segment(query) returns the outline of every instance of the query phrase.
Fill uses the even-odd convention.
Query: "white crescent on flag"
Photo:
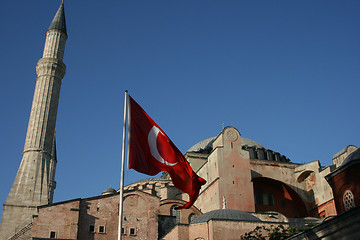
[[[171,163],[163,159],[158,150],[157,143],[157,139],[159,132],[163,135],[164,135],[161,131],[160,129],[155,126],[153,126],[149,132],[148,137],[148,142],[152,156],[158,161],[168,166],[174,166],[179,162]]]

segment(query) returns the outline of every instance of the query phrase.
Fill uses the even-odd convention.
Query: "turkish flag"
[[[189,195],[190,201],[183,206],[176,209],[190,208],[198,197],[201,186],[207,182],[204,179],[199,177],[192,169],[190,165],[181,153],[164,132],[139,105],[129,95],[129,108],[130,116],[129,127],[130,143],[129,168],[148,175],[155,175],[162,171],[167,171],[176,187]]]

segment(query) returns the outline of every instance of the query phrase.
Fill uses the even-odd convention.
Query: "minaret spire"
[[[65,16],[64,5],[64,1],[62,0],[62,2],[48,29],[48,30],[55,29],[56,29],[66,34],[67,36],[66,25]]]
[[[66,67],[63,62],[63,58],[67,36],[64,7],[63,0],[58,10],[46,33],[46,39],[42,58],[38,62],[36,68],[37,76],[35,89],[30,116],[26,137],[22,160],[17,173],[15,180],[4,205],[0,229],[0,240],[7,240],[26,225],[32,222],[32,217],[37,214],[37,206],[52,203],[53,192],[56,186],[54,179],[57,159],[56,158],[55,141],[54,137],[61,82],[65,74]]]

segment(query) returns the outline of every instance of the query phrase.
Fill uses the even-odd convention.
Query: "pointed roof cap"
[[[48,30],[55,29],[59,30],[66,34],[67,35],[66,25],[65,16],[64,6],[64,2],[63,0],[53,20],[48,29]]]

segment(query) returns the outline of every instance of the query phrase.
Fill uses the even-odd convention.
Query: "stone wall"
[[[61,202],[56,204],[42,206],[38,208],[39,213],[38,216],[34,217],[32,238],[49,238],[53,236],[59,239],[107,240],[110,239],[117,239],[118,235],[119,211],[119,194],[110,194],[86,199],[77,199],[65,202]],[[159,198],[143,192],[136,191],[124,194],[123,224],[124,232],[123,239],[158,239],[158,224]]]
[[[54,234],[55,237],[61,239],[77,239],[78,231],[79,218],[80,208],[80,199],[76,199],[71,201],[48,206],[38,207],[38,215],[34,217],[33,222],[32,233],[32,237],[45,238],[50,238],[51,234]]]

